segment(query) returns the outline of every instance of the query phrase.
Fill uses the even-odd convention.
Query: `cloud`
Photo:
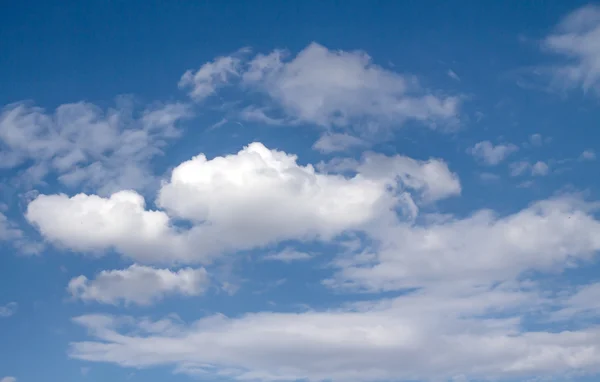
[[[559,309],[551,313],[549,320],[558,321],[565,321],[575,319],[583,320],[585,319],[597,317],[600,312],[600,302],[597,297],[600,293],[600,283],[595,283],[578,287],[574,293],[563,298],[563,301],[559,301]]]
[[[257,103],[262,101],[256,94],[264,96],[262,106],[253,105],[243,109],[240,115],[243,119],[275,125],[304,123],[317,125],[327,129],[354,127],[363,130],[371,130],[386,126],[398,126],[409,120],[416,120],[433,127],[455,123],[458,117],[461,100],[459,96],[449,96],[431,92],[421,87],[414,76],[396,73],[375,65],[366,53],[358,51],[334,51],[316,43],[311,43],[294,57],[284,50],[275,50],[268,54],[260,53],[249,59],[247,48],[230,56],[219,57],[212,62],[206,63],[197,72],[187,71],[180,80],[180,86],[190,90],[190,96],[198,101],[202,101],[223,86],[234,85],[239,90],[252,93]],[[284,115],[284,119],[271,117],[264,112],[268,109]]]
[[[589,149],[583,151],[580,156],[579,159],[585,161],[592,161],[596,159],[596,155],[594,151]]]
[[[98,315],[78,316],[73,321],[88,329],[93,339],[70,344],[70,357],[86,361],[114,363],[126,367],[142,368],[161,365],[170,365],[180,372],[197,376],[234,378],[240,380],[322,380],[345,381],[386,380],[448,380],[459,375],[475,380],[556,376],[575,370],[582,372],[596,372],[600,353],[595,345],[600,338],[600,331],[597,327],[576,331],[552,332],[523,332],[516,311],[524,312],[542,304],[535,292],[500,285],[494,289],[474,288],[455,295],[453,288],[441,288],[429,291],[408,293],[397,298],[355,304],[337,309],[291,313],[253,313],[234,318],[215,315],[187,324],[168,319],[152,322],[125,317]],[[503,318],[488,317],[491,311],[501,314]]]
[[[179,87],[183,89],[189,89],[189,95],[195,100],[199,102],[214,94],[218,88],[227,85],[231,78],[240,76],[241,55],[248,52],[247,48],[239,50],[234,56],[224,56],[218,57],[214,60],[203,65],[196,71],[188,70],[183,74],[179,82]]]
[[[0,211],[0,241],[9,241],[21,238],[23,236],[23,232]]]
[[[161,148],[167,140],[179,136],[174,124],[191,114],[185,104],[160,104],[152,105],[138,112],[129,100],[121,99],[116,108],[103,110],[92,104],[83,102],[60,105],[51,115],[41,108],[24,103],[9,105],[0,113],[0,162],[4,168],[14,168],[27,165],[21,177],[21,182],[36,184],[44,181],[48,174],[56,174],[60,183],[70,187],[83,187],[105,194],[127,188],[143,189],[153,177],[148,167],[150,159],[161,153]]]
[[[295,261],[308,260],[314,256],[308,253],[295,250],[292,248],[285,248],[284,250],[274,253],[269,254],[263,257],[264,260],[278,261],[285,262],[291,262]]]
[[[543,139],[541,134],[537,133],[536,134],[532,134],[530,137],[530,143],[534,146],[541,146],[543,143]]]
[[[448,68],[447,74],[450,78],[457,81],[461,81],[461,79],[453,70],[449,69]]]
[[[513,144],[500,144],[495,146],[489,141],[483,141],[477,143],[471,148],[467,152],[482,161],[486,164],[492,166],[496,165],[500,163],[505,159],[512,153],[518,150],[517,146]]]
[[[389,213],[393,208],[408,198],[399,194],[406,189],[418,192],[423,200],[432,201],[460,193],[460,184],[456,175],[450,172],[446,164],[437,160],[420,162],[401,157],[369,156],[362,162],[354,162],[356,173],[352,176],[318,172],[312,165],[298,166],[297,156],[270,149],[259,143],[252,143],[236,154],[208,159],[202,154],[177,166],[159,191],[156,204],[161,210],[148,210],[143,196],[131,191],[121,191],[108,197],[80,194],[70,197],[66,195],[40,195],[27,206],[26,218],[50,242],[81,252],[95,252],[113,249],[140,262],[188,262],[209,261],[212,256],[227,252],[264,246],[284,240],[329,240],[347,230],[355,230]],[[177,224],[181,221],[189,221],[193,227],[186,229]]]
[[[104,270],[98,274],[91,280],[82,275],[74,278],[69,282],[67,289],[73,297],[84,301],[95,301],[100,303],[118,305],[121,301],[126,305],[131,304],[148,305],[161,299],[167,295],[179,294],[185,296],[197,296],[203,294],[209,282],[208,273],[202,268],[196,269],[186,268],[173,271],[166,269],[158,269],[134,264],[127,269],[119,270]]]
[[[454,283],[465,283],[469,285],[489,285],[495,282],[512,279],[529,270],[546,271],[565,268],[590,259],[600,248],[600,223],[593,215],[595,204],[587,204],[576,197],[566,196],[537,202],[525,209],[511,215],[499,217],[489,210],[478,211],[463,219],[452,218],[424,225],[398,224],[386,228],[379,226],[370,235],[374,248],[339,258],[337,262],[339,271],[335,278],[329,281],[328,285],[345,288],[349,287],[376,291],[395,290],[424,287],[434,284],[447,285]]]
[[[18,304],[15,302],[11,302],[3,306],[0,306],[0,318],[5,318],[10,317],[16,313],[18,308]]]
[[[520,176],[526,173],[528,173],[533,176],[543,176],[548,175],[549,171],[549,166],[545,162],[539,161],[533,164],[526,161],[521,161],[510,164],[511,172],[511,176]]]
[[[364,146],[367,143],[361,139],[345,133],[326,133],[318,139],[313,146],[313,148],[323,153],[329,153],[345,151],[351,148]]]
[[[565,61],[553,66],[552,71],[556,81],[562,86],[569,88],[579,87],[586,92],[590,90],[598,91],[600,83],[600,43],[600,7],[593,5],[588,5],[574,11],[562,19],[553,32],[545,38],[542,45],[548,51],[562,57]]]
[[[18,380],[14,377],[10,376],[7,376],[5,377],[1,379],[0,378],[0,382],[15,382]]]

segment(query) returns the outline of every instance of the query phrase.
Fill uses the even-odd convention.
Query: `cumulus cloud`
[[[504,144],[494,145],[489,141],[483,141],[477,143],[471,148],[467,151],[472,155],[486,164],[492,166],[496,165],[500,163],[505,159],[512,153],[518,150],[517,146],[513,144]]]
[[[202,154],[174,168],[169,180],[162,185],[156,201],[161,210],[148,210],[142,196],[132,191],[121,191],[108,197],[80,194],[70,197],[66,195],[40,195],[27,206],[26,219],[37,227],[47,240],[74,250],[86,252],[114,249],[139,261],[195,262],[209,260],[210,256],[229,251],[259,247],[284,240],[330,239],[347,230],[358,229],[384,215],[405,199],[397,196],[401,188],[418,191],[424,200],[434,200],[460,193],[460,184],[456,175],[450,172],[446,164],[436,160],[420,162],[401,157],[369,156],[363,163],[356,162],[356,173],[352,176],[319,172],[311,165],[299,166],[296,156],[275,150],[270,150],[260,143],[252,143],[236,154],[209,159]],[[191,221],[192,228],[182,229],[176,222]]]
[[[600,84],[600,43],[600,8],[596,5],[588,5],[575,10],[564,18],[550,35],[544,39],[543,46],[546,50],[564,58],[564,62],[553,66],[553,72],[556,80],[562,86],[573,88],[578,87],[585,91],[593,90],[598,92]]]
[[[198,296],[204,292],[209,282],[209,278],[205,269],[201,268],[197,269],[187,268],[172,271],[168,269],[159,269],[135,264],[126,269],[120,270],[104,270],[98,274],[91,280],[82,275],[74,278],[68,283],[68,292],[75,298],[85,301],[95,301],[100,303],[116,305],[121,302],[128,304],[148,305],[159,300],[168,295]]]
[[[27,164],[27,168],[22,174],[22,181],[31,184],[42,182],[50,174],[56,175],[61,183],[70,187],[85,187],[104,194],[127,188],[144,188],[153,177],[148,167],[149,160],[161,152],[160,148],[169,139],[179,135],[175,125],[178,121],[191,115],[189,109],[185,104],[155,104],[138,112],[128,100],[121,100],[116,107],[103,110],[95,105],[83,102],[60,105],[52,114],[24,102],[6,106],[0,115],[0,162],[3,168],[13,168]]]
[[[18,304],[15,302],[11,302],[3,306],[0,306],[0,318],[5,318],[10,317],[16,313],[17,312]]]

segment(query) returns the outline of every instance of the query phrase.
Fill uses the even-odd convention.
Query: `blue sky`
[[[600,79],[600,6],[579,2],[356,2],[115,2],[28,2],[6,5],[0,15],[0,177],[0,382],[75,381],[442,381],[594,381],[600,373],[599,189],[597,168]]]

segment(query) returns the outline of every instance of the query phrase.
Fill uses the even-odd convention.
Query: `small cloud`
[[[481,160],[486,164],[492,166],[499,164],[501,162],[512,153],[518,150],[517,146],[513,144],[500,144],[495,146],[489,141],[484,141],[476,143],[472,148],[467,150],[468,153]]]
[[[5,377],[1,379],[0,378],[0,382],[15,382],[18,380],[14,377],[10,376],[7,376]]]
[[[313,149],[317,150],[323,153],[330,153],[335,152],[344,151],[353,147],[365,146],[366,144],[364,141],[356,137],[347,134],[339,133],[328,133],[321,136],[317,142],[313,145]]]
[[[531,169],[532,175],[537,176],[544,176],[548,174],[549,170],[549,168],[547,164],[541,161],[538,161],[533,165]]]
[[[589,149],[582,152],[579,158],[582,161],[592,161],[596,159],[596,155],[594,151],[590,149]]]
[[[530,136],[530,143],[534,146],[541,146],[543,143],[543,139],[541,135],[537,133]]]
[[[449,69],[447,73],[448,76],[453,79],[457,81],[461,81],[461,79],[453,70]]]
[[[500,176],[499,175],[487,172],[486,172],[479,174],[480,179],[485,182],[494,182],[499,180],[500,178]]]
[[[286,263],[294,261],[307,260],[313,256],[307,253],[294,250],[290,248],[287,248],[279,252],[267,255],[263,258],[264,260],[279,261],[286,262]]]
[[[539,161],[532,165],[532,164],[526,161],[516,162],[511,164],[510,168],[511,168],[510,174],[514,177],[524,175],[522,174],[528,173],[533,176],[546,176],[549,172],[549,166],[545,162]]]
[[[9,317],[13,315],[17,312],[18,306],[19,305],[15,302],[11,302],[3,306],[0,306],[0,318],[5,318]],[[0,382],[4,382],[4,380],[1,380]]]

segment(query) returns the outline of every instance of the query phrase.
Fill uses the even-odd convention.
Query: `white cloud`
[[[187,325],[168,319],[155,322],[98,315],[79,316],[74,321],[90,330],[93,340],[71,343],[70,356],[80,360],[115,363],[122,366],[140,368],[161,365],[172,365],[177,371],[193,375],[231,377],[241,380],[323,380],[346,381],[385,380],[447,380],[459,375],[478,380],[556,376],[575,370],[582,372],[598,371],[600,352],[595,345],[600,338],[600,330],[596,328],[567,332],[523,332],[516,311],[525,312],[542,304],[535,292],[504,286],[492,289],[474,288],[455,295],[454,288],[444,287],[429,291],[409,293],[394,299],[354,304],[341,309],[292,313],[263,313],[247,314],[237,318],[213,315]],[[489,318],[489,312],[503,313],[505,318]]]
[[[532,175],[537,176],[543,176],[547,175],[549,171],[549,167],[548,166],[545,162],[539,161],[534,164],[533,165],[531,169]]]
[[[511,171],[510,172],[511,176],[520,176],[526,173],[528,173],[533,176],[543,176],[548,175],[549,171],[549,167],[545,162],[539,161],[533,164],[526,161],[521,161],[510,164]]]
[[[187,268],[172,271],[168,269],[158,269],[134,264],[127,269],[119,270],[106,270],[99,273],[91,280],[82,275],[74,278],[69,282],[68,290],[73,297],[85,301],[95,301],[101,303],[117,305],[121,302],[128,304],[148,305],[161,299],[167,295],[179,294],[185,296],[198,296],[204,292],[209,282],[207,272],[202,268],[197,269]]]
[[[461,81],[461,79],[453,70],[449,69],[448,68],[447,75],[454,80],[459,81]]]
[[[348,52],[330,50],[316,43],[312,43],[292,58],[287,51],[276,50],[268,54],[258,54],[249,60],[244,58],[247,49],[230,56],[220,57],[202,66],[197,72],[187,71],[179,82],[181,87],[190,89],[191,98],[201,101],[215,93],[219,87],[235,84],[242,90],[265,95],[269,101],[262,106],[253,106],[242,111],[242,118],[271,124],[310,123],[327,128],[351,126],[370,129],[392,125],[397,126],[410,119],[423,122],[430,126],[445,125],[456,121],[459,113],[460,99],[456,96],[446,96],[431,92],[421,87],[414,76],[400,74],[375,65],[366,53],[358,51]],[[286,115],[285,119],[273,118],[264,113],[265,107],[278,109]]]
[[[1,379],[0,378],[0,382],[15,382],[18,380],[14,377],[10,376],[7,376],[5,377]]]
[[[366,145],[365,141],[358,138],[345,133],[326,133],[321,136],[313,146],[313,148],[323,153],[330,153],[344,151],[354,147],[360,147]]]
[[[581,154],[579,159],[581,160],[588,161],[592,161],[596,159],[596,156],[595,151],[588,149],[589,150],[584,150]]]
[[[536,134],[532,134],[530,137],[530,143],[534,146],[541,146],[543,143],[543,139],[541,134],[537,133]]]
[[[0,211],[0,241],[8,241],[18,239],[23,236],[23,232]]]
[[[313,256],[311,254],[293,249],[288,247],[279,252],[273,253],[268,254],[263,257],[264,260],[268,260],[285,262],[289,262],[305,260],[311,259]]]
[[[148,165],[151,158],[161,153],[160,149],[166,140],[177,136],[176,122],[191,115],[185,104],[159,104],[151,106],[138,113],[129,101],[125,99],[119,102],[116,108],[103,110],[92,104],[83,102],[61,105],[51,114],[38,107],[22,103],[6,106],[0,116],[0,145],[3,149],[0,155],[0,162],[5,169],[19,166],[29,161],[33,162],[22,175],[22,181],[33,184],[42,182],[50,172],[57,175],[60,182],[71,187],[82,186],[106,194],[117,190],[129,188],[144,188],[152,177]]]
[[[593,217],[593,204],[587,204],[575,197],[564,197],[538,202],[515,214],[499,218],[490,210],[479,211],[464,219],[451,219],[419,226],[400,224],[386,228],[380,226],[370,234],[378,250],[369,250],[338,259],[339,273],[328,284],[343,287],[353,287],[371,290],[395,290],[405,288],[423,287],[434,284],[463,283],[470,285],[484,285],[514,278],[528,270],[544,271],[563,268],[582,260],[590,259],[600,248],[600,222]]]
[[[430,159],[426,161],[420,161],[404,156],[397,155],[393,156],[387,156],[377,153],[368,153],[363,156],[362,162],[356,164],[356,171],[366,177],[389,182],[397,182],[401,185],[403,189],[418,191],[423,202],[430,202],[454,196],[460,195],[461,191],[461,187],[458,175],[450,171],[447,163],[440,159]]]
[[[553,68],[553,74],[562,87],[581,87],[584,91],[593,90],[598,91],[600,84],[600,39],[600,7],[592,4],[578,9],[569,14],[558,24],[553,33],[543,41],[543,48],[564,58],[564,63],[558,64]]]
[[[264,108],[259,108],[250,106],[245,108],[241,111],[239,115],[243,120],[251,122],[256,122],[274,126],[281,125],[288,123],[289,122],[282,119],[273,118],[267,115]]]
[[[493,166],[498,164],[508,157],[512,153],[518,150],[517,146],[513,144],[500,144],[495,146],[489,141],[484,141],[476,143],[472,149],[471,147],[468,151],[470,154],[484,162],[485,164]]]
[[[596,318],[600,312],[600,299],[598,298],[600,295],[600,283],[592,283],[594,284],[585,285],[577,288],[576,292],[563,298],[563,300],[559,302],[560,308],[552,313],[549,318],[550,320],[561,321],[576,319],[583,320],[589,318]]]
[[[408,119],[413,119],[433,123],[451,120],[457,117],[460,100],[456,97],[444,97],[425,92],[414,77],[402,75],[372,64],[370,56],[363,52],[333,51],[313,42],[291,60],[285,61],[288,54],[281,51],[275,51],[268,55],[257,55],[249,64],[249,69],[243,74],[243,81],[248,86],[262,90],[290,116],[301,121],[312,123],[326,127],[341,126],[368,121],[384,124],[399,124]]]
[[[225,56],[217,57],[214,61],[206,63],[200,67],[197,71],[188,70],[184,73],[179,82],[179,87],[183,89],[190,89],[189,95],[195,100],[199,102],[214,94],[217,89],[228,84],[231,78],[239,77],[239,73],[241,62],[241,55],[249,51],[246,49],[242,49],[232,56]]]
[[[0,306],[0,318],[5,318],[10,317],[16,313],[18,308],[18,304],[15,302],[11,302],[3,306]]]
[[[182,262],[209,261],[210,256],[235,250],[259,247],[288,239],[330,239],[347,230],[357,229],[387,214],[399,203],[404,203],[406,196],[397,196],[401,189],[417,190],[424,201],[431,201],[460,193],[460,184],[456,175],[450,172],[446,164],[436,160],[421,162],[402,157],[368,156],[363,163],[355,162],[357,173],[351,177],[317,172],[311,165],[298,166],[296,156],[267,148],[259,143],[253,143],[236,154],[208,159],[202,154],[179,165],[173,170],[170,180],[162,185],[156,203],[162,210],[147,210],[143,196],[131,191],[122,191],[105,198],[94,195],[79,194],[72,197],[64,195],[40,195],[27,206],[26,219],[37,227],[47,240],[74,250],[84,252],[114,249],[141,262],[155,261]],[[192,222],[192,229],[178,228],[177,221],[182,219]]]

